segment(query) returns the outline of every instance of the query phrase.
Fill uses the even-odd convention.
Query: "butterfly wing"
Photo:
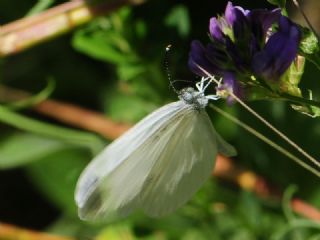
[[[181,110],[182,102],[178,101],[164,106],[143,119],[132,128],[105,148],[95,159],[93,159],[83,172],[78,181],[75,194],[75,200],[79,209],[79,216],[84,219],[98,219],[120,214],[120,209],[125,208],[141,189],[147,174],[149,173],[153,163],[157,158],[151,154],[160,149],[156,147],[159,136],[159,129],[162,128],[166,132],[166,127]],[[149,152],[145,142],[149,139],[154,139],[154,144]]]
[[[111,144],[95,159],[89,165],[79,179],[75,197],[79,208],[79,214],[81,218],[94,220],[104,218],[110,218],[114,216],[126,216],[133,210],[139,208],[144,210],[147,215],[158,217],[170,213],[190,199],[210,175],[214,164],[214,160],[217,153],[217,135],[205,110],[196,110],[182,101],[178,101],[163,107],[148,116],[125,134]]]
[[[224,140],[220,135],[220,134],[213,130],[216,137],[217,142],[218,152],[227,157],[229,157],[237,155],[237,152],[235,148]]]
[[[141,195],[141,206],[146,214],[153,217],[161,217],[175,210],[189,200],[192,196],[210,176],[213,168],[217,151],[217,143],[214,129],[208,116],[204,110],[199,111],[194,109],[190,109],[184,114],[184,118],[174,132],[164,151],[149,175],[150,180],[145,185]]]

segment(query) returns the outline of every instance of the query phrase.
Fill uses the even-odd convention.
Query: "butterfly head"
[[[207,99],[203,92],[198,91],[191,87],[189,87],[181,90],[180,93],[179,98],[183,100],[186,104],[192,105],[194,108],[199,109],[203,109],[207,106],[208,102],[208,97]]]
[[[208,101],[211,99],[212,100],[216,100],[220,98],[220,96],[218,93],[215,95],[205,95],[205,91],[207,88],[212,82],[212,78],[204,78],[204,77],[197,83],[196,84],[196,89],[190,87],[182,89],[179,94],[179,98],[183,100],[186,104],[192,105],[194,108],[199,109],[203,109],[208,105]],[[218,86],[221,83],[219,82]]]

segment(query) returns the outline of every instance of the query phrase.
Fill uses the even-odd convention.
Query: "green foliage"
[[[319,69],[320,69],[320,63],[319,65],[320,58],[320,54],[319,41],[316,35],[311,30],[306,28],[302,28],[302,38],[300,46],[300,54],[302,55],[308,60],[312,63]]]
[[[114,120],[119,121],[129,122],[133,123],[136,122],[157,108],[158,106],[155,104],[133,95],[128,95],[120,92],[116,92],[109,95],[108,101],[104,105],[107,110],[108,108],[108,113]],[[118,110],[121,109],[121,111]]]
[[[286,5],[286,0],[267,0],[268,2],[281,8],[284,9]]]
[[[74,217],[77,212],[74,202],[74,191],[78,177],[90,158],[91,158],[91,154],[87,151],[77,148],[72,149],[66,149],[49,154],[44,156],[36,162],[34,162],[27,167],[28,172],[35,185],[46,195],[48,199],[54,203],[63,210],[64,213]]]
[[[43,11],[51,6],[55,1],[56,0],[38,0],[36,4],[30,9],[26,15],[26,16],[30,16],[35,15]]]
[[[137,213],[113,223],[105,224],[88,223],[79,220],[74,200],[74,191],[79,174],[87,164],[105,145],[105,141],[96,135],[53,120],[35,113],[28,108],[48,98],[54,98],[98,111],[118,122],[134,123],[161,105],[177,99],[176,95],[169,85],[164,65],[165,47],[173,42],[173,51],[169,55],[169,66],[174,79],[194,79],[187,66],[187,58],[191,38],[204,37],[209,18],[219,12],[219,3],[224,6],[228,1],[200,2],[149,1],[142,6],[129,6],[99,17],[68,35],[4,60],[0,68],[2,84],[34,92],[44,85],[44,80],[52,76],[55,84],[49,82],[46,88],[24,100],[14,102],[1,100],[0,113],[0,173],[19,168],[31,179],[32,187],[59,211],[59,216],[45,230],[58,234],[73,236],[77,239],[133,239],[156,240],[172,239],[253,240],[259,239],[294,240],[319,239],[319,224],[307,220],[294,214],[290,206],[293,193],[288,189],[282,202],[271,199],[262,199],[229,183],[213,178],[207,182],[192,200],[172,215],[159,219],[146,218],[143,214]],[[266,178],[281,190],[293,184],[299,188],[295,195],[317,205],[320,200],[319,180],[300,168],[278,153],[216,113],[208,111],[218,132],[237,148],[238,156],[235,160],[237,166],[249,169]],[[320,126],[318,121],[291,110],[285,102],[253,102],[252,107],[310,152],[317,155]],[[310,62],[319,68],[319,48],[317,38],[308,30],[304,30],[300,52],[306,59],[306,72],[301,72],[301,65],[293,64],[282,80],[282,87],[293,96],[298,97],[307,95],[306,99],[316,100],[320,93],[317,68],[310,68]],[[27,13],[32,15],[61,2],[51,0],[21,1],[13,7],[12,0],[0,1],[0,14],[6,22]],[[224,109],[272,139],[278,140],[250,115],[236,105],[229,105],[219,102]],[[319,107],[295,103],[294,108],[300,112],[314,116],[320,116]],[[284,9],[285,0],[268,1]],[[6,194],[1,192],[0,206],[5,206]],[[264,93],[256,92],[252,99],[259,100]],[[9,181],[1,183],[14,192]],[[185,83],[175,82],[175,88],[180,89]],[[42,221],[39,216],[32,216],[35,221]],[[307,93],[299,89],[314,89]],[[37,207],[27,203],[30,208]],[[25,196],[21,195],[22,203]]]
[[[49,77],[47,86],[42,90],[40,92],[25,99],[19,100],[6,104],[6,107],[16,110],[24,108],[27,108],[37,104],[47,99],[53,92],[55,88],[55,81]]]
[[[171,9],[171,10],[165,19],[165,22],[167,26],[174,27],[178,30],[177,31],[180,35],[180,36],[184,38],[188,36],[190,31],[190,27],[189,16],[187,8],[183,5],[178,5]]]
[[[300,44],[300,48],[301,52],[308,55],[313,54],[315,54],[319,52],[319,45],[318,40],[314,33],[310,30],[306,28],[303,28],[303,34],[302,39]]]
[[[145,59],[134,46],[133,42],[138,45],[145,35],[147,30],[145,23],[139,20],[134,20],[130,8],[124,8],[106,18],[100,18],[93,22],[87,27],[76,32],[73,38],[73,46],[79,51],[91,57],[114,65],[116,78],[120,81],[121,86],[115,86],[109,85],[103,94],[106,101],[103,101],[105,112],[116,120],[131,122],[135,122],[153,110],[162,103],[164,98],[161,93],[168,90],[167,84],[164,82],[165,76],[163,69],[163,65],[159,62],[157,55],[151,59]]]
[[[94,58],[116,64],[118,63],[129,62],[133,61],[137,58],[130,54],[130,50],[126,42],[122,37],[117,34],[113,32],[106,32],[94,31],[91,34],[86,32],[86,30],[82,31],[80,29],[75,35],[73,43],[73,46],[80,51],[85,53]]]
[[[103,142],[93,134],[71,129],[66,128],[47,123],[23,116],[24,115],[11,111],[4,107],[0,106],[0,121],[7,124],[12,126],[21,130],[33,132],[33,133],[51,137],[67,142],[67,143],[89,148],[93,153],[96,153],[102,149]]]
[[[5,138],[1,139],[0,146],[0,169],[12,168],[25,165],[29,163],[40,159],[52,153],[68,147],[61,142],[56,140],[25,133],[17,133],[15,134],[11,134]]]

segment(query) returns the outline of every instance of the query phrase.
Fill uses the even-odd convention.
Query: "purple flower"
[[[265,82],[266,85],[271,82],[276,82],[284,74],[296,57],[301,36],[298,26],[292,22],[286,17],[281,15],[281,9],[268,10],[260,9],[250,11],[237,6],[233,6],[231,2],[228,2],[224,16],[219,18],[214,17],[210,19],[209,30],[211,42],[204,46],[198,41],[193,41],[191,45],[191,50],[189,56],[189,66],[192,71],[201,77],[206,75],[199,67],[203,68],[212,75],[219,76],[224,78],[224,84],[231,86],[235,94],[240,96],[243,92],[241,88],[254,79]]]
[[[239,83],[237,81],[235,74],[231,72],[225,72],[223,76],[223,84],[220,86],[219,86],[217,90],[228,90],[233,92],[237,97],[242,98],[243,98],[244,93],[242,88],[241,88]],[[229,104],[233,104],[235,101],[235,99],[231,96],[227,96],[227,103]]]
[[[252,67],[253,71],[258,75],[260,75],[266,79],[270,79],[275,80],[279,79],[282,74],[286,71],[293,61],[295,59],[299,45],[300,35],[301,35],[299,29],[285,17],[281,17],[279,23],[279,30],[270,37],[265,46],[262,50],[258,52],[253,56]]]

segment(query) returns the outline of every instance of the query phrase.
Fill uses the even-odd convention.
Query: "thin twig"
[[[2,57],[17,53],[48,40],[59,36],[64,33],[69,32],[78,26],[88,22],[96,17],[113,11],[125,5],[142,3],[145,0],[113,0],[99,1],[99,3],[92,3],[98,1],[92,1],[78,0],[76,1],[72,1],[59,5],[40,14],[24,18],[0,27],[0,57]]]
[[[304,12],[298,1],[299,0],[292,0],[294,4],[298,9],[306,22],[308,26],[314,34],[316,37],[319,43],[320,39],[320,38],[318,34],[315,30],[308,18]]]
[[[318,209],[307,203],[297,198],[295,198],[291,200],[291,206],[294,211],[308,218],[316,221],[320,221],[320,213]]]
[[[41,103],[34,106],[33,109],[38,112],[51,117],[67,124],[88,130],[99,134],[109,139],[115,139],[131,127],[129,124],[123,124],[115,122],[103,115],[87,109],[84,109],[74,105],[53,100],[46,100]]]
[[[289,158],[304,168],[319,177],[320,177],[320,171],[312,167],[285,149],[279,145],[275,143],[257,131],[241,121],[230,114],[224,111],[218,107],[212,104],[209,106],[214,110],[228,119],[233,122],[240,126],[261,140]]]
[[[131,125],[122,123],[117,123],[113,121],[109,118],[99,113],[86,109],[67,103],[62,102],[48,99],[38,104],[30,107],[37,112],[50,117],[63,123],[69,124],[69,125],[94,132],[99,134],[108,139],[114,139],[118,137],[127,130],[131,127]],[[0,101],[15,101],[27,98],[31,95],[26,92],[19,90],[0,85]]]
[[[266,126],[285,141],[299,152],[307,159],[312,162],[312,163],[318,167],[320,167],[320,162],[317,160],[298,145],[283,133],[275,127],[268,121],[250,107],[243,101],[231,91],[228,91],[228,95],[229,95],[234,99],[246,110],[259,120]],[[212,75],[207,71],[199,65],[196,66],[208,77],[218,85],[221,83]]]

